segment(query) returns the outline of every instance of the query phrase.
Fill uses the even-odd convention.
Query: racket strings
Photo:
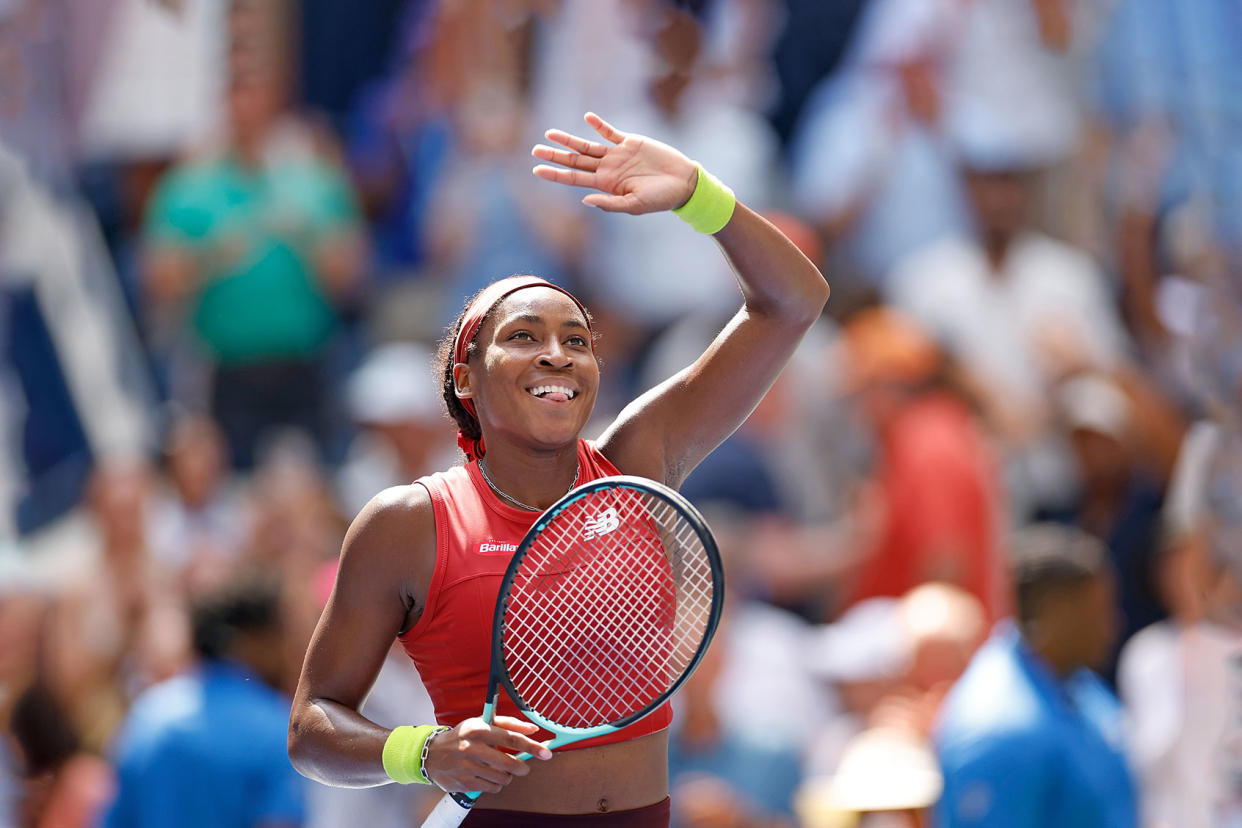
[[[633,490],[614,490],[597,493],[552,519],[523,559],[510,592],[505,621],[504,658],[512,685],[528,706],[552,722],[565,727],[586,727],[615,722],[642,711],[664,695],[691,665],[709,626],[713,594],[711,561],[697,532],[669,502]]]

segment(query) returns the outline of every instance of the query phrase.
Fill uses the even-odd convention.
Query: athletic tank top
[[[424,610],[417,623],[399,639],[414,663],[433,702],[438,723],[453,726],[482,712],[489,674],[492,622],[501,580],[515,549],[539,514],[508,505],[497,497],[482,477],[476,461],[416,480],[428,490],[433,504],[436,535],[436,563]],[[569,750],[624,741],[667,728],[673,716],[667,703],[645,718],[615,733],[565,746]],[[579,484],[620,473],[589,441],[578,440]],[[502,689],[496,714],[524,718]],[[553,735],[543,731],[533,738],[544,741]]]

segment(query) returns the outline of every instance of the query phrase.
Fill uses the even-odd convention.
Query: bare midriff
[[[530,759],[531,772],[526,777],[517,778],[500,793],[482,795],[475,807],[559,814],[595,813],[640,808],[663,800],[668,794],[668,753],[667,730],[623,742],[578,750],[567,749],[555,751],[551,760]]]

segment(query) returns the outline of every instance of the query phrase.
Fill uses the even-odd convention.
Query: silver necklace
[[[491,480],[487,473],[484,464],[480,458],[478,465],[481,474],[491,490],[499,497],[510,504],[524,510],[534,512],[543,512],[541,508],[529,505],[514,498],[503,491]],[[580,462],[575,471],[576,472],[568,490],[572,490],[576,485],[578,481],[580,472]]]

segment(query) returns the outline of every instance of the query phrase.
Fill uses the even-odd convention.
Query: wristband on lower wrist
[[[391,779],[401,784],[431,784],[430,779],[426,776],[425,763],[430,741],[436,734],[451,729],[443,726],[422,725],[418,726],[401,726],[390,732],[383,747],[382,762],[385,771]]]
[[[696,164],[698,171],[697,182],[693,193],[686,203],[672,212],[700,233],[714,234],[723,228],[731,219],[736,203],[736,198],[732,190],[698,164]]]

